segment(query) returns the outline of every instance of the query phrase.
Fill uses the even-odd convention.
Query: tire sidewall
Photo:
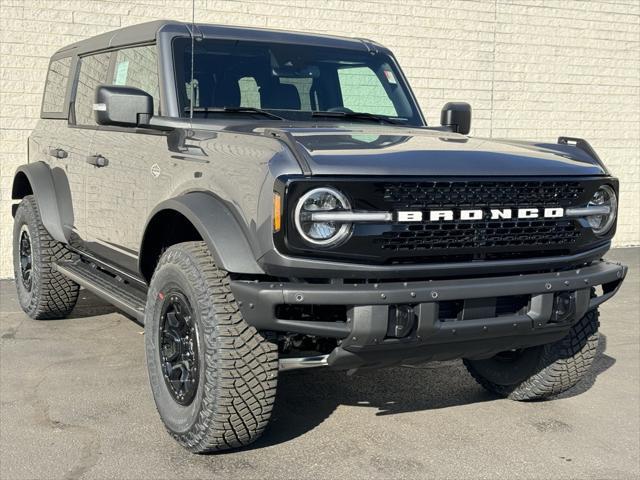
[[[24,199],[18,207],[14,221],[13,232],[13,255],[14,279],[18,295],[19,302],[24,311],[28,313],[34,311],[37,307],[41,286],[41,250],[40,239],[38,233],[38,226],[39,220],[36,213],[28,199]],[[26,226],[31,244],[32,265],[31,278],[31,289],[27,290],[22,281],[22,277],[20,263],[20,237],[23,226]]]
[[[159,268],[154,275],[149,289],[145,319],[145,346],[148,371],[151,388],[158,411],[166,426],[172,433],[181,435],[189,432],[198,421],[201,412],[205,394],[205,372],[206,350],[202,320],[203,310],[202,306],[198,301],[199,297],[192,284],[179,266],[174,263],[166,263]],[[186,406],[180,405],[173,399],[165,382],[160,361],[160,353],[158,345],[162,306],[163,302],[159,298],[160,294],[175,287],[179,288],[188,299],[195,319],[199,346],[198,350],[199,370],[199,379],[197,392],[192,402]],[[191,268],[197,268],[192,263]]]

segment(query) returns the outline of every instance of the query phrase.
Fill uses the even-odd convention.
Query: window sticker
[[[129,63],[127,59],[117,64],[116,69],[114,81],[114,85],[125,85],[127,80],[128,68]]]
[[[384,73],[384,74],[389,84],[395,85],[397,82],[393,73],[391,70],[386,70],[385,68]]]

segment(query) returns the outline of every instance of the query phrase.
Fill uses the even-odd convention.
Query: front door
[[[97,127],[90,146],[86,191],[86,198],[88,247],[95,253],[133,272],[137,270],[138,251],[140,246],[144,226],[151,209],[150,191],[163,187],[157,183],[162,158],[166,156],[167,144],[166,135],[154,131],[143,132],[139,129],[110,127]],[[158,76],[156,46],[150,45],[123,49],[112,53],[110,81],[105,83],[130,86],[142,89],[154,97],[154,114],[159,114]]]

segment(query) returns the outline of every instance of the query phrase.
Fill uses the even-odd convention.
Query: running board
[[[144,292],[121,281],[95,267],[90,264],[80,261],[64,262],[56,264],[56,269],[61,273],[81,286],[95,294],[134,318],[140,323],[144,323],[144,313],[146,302],[146,296]]]

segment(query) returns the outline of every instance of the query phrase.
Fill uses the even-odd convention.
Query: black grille
[[[383,249],[395,251],[430,250],[446,249],[451,250],[455,249],[505,247],[546,247],[560,245],[564,248],[568,248],[580,237],[580,232],[573,221],[561,220],[557,221],[547,220],[521,221],[461,222],[409,225],[406,230],[384,232],[382,236],[374,241]]]
[[[370,178],[348,179],[327,177],[293,182],[287,194],[292,206],[304,192],[314,187],[331,186],[344,192],[349,197],[353,210],[391,212],[395,220],[399,211],[423,212],[424,221],[408,222],[399,221],[359,224],[354,224],[351,237],[345,243],[330,249],[311,249],[296,236],[295,228],[288,230],[288,242],[279,244],[283,250],[323,258],[336,258],[361,262],[391,264],[455,262],[530,258],[571,254],[587,250],[608,239],[596,237],[584,222],[575,218],[517,218],[517,209],[567,208],[585,206],[603,182],[602,178],[493,178],[442,179],[418,178]],[[429,212],[435,210],[453,210],[453,220],[430,221]],[[482,220],[460,220],[460,210],[475,209],[485,212]],[[491,219],[490,209],[509,209],[516,215],[510,219]],[[293,217],[291,213],[287,223],[293,226]]]
[[[417,224],[395,223],[390,231],[385,232],[373,242],[383,250],[399,254],[419,252],[428,256],[431,252],[448,255],[457,252],[475,250],[475,254],[469,254],[468,258],[485,258],[491,250],[499,249],[512,258],[514,250],[525,251],[527,256],[534,249],[569,251],[582,234],[575,220],[557,219],[521,219],[473,221],[456,220],[452,221],[426,222]],[[575,204],[585,191],[579,182],[557,181],[467,182],[435,182],[401,182],[384,184],[383,197],[391,209],[425,209],[442,208],[459,209],[479,207],[499,207],[506,208],[529,207],[567,207]],[[501,257],[494,252],[490,255],[495,258]]]
[[[384,185],[384,200],[398,207],[428,208],[433,207],[499,206],[506,207],[529,206],[559,206],[563,207],[571,205],[583,194],[584,188],[577,182],[554,182],[527,181],[521,182],[415,182],[388,183]]]

